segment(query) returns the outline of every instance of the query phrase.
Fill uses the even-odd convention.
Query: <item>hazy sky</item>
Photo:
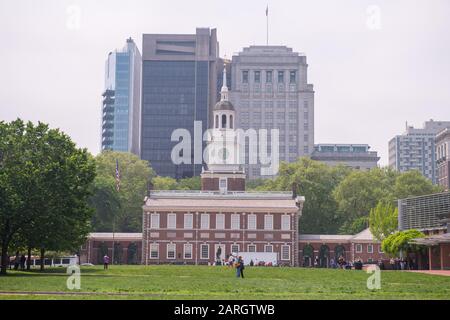
[[[415,126],[421,126],[426,119],[450,120],[450,0],[419,1],[375,0],[332,0],[260,1],[224,0],[220,1],[122,0],[52,0],[1,0],[0,5],[0,120],[10,121],[18,117],[34,121],[41,120],[61,129],[71,136],[80,147],[86,147],[96,155],[100,150],[101,95],[104,84],[104,63],[108,52],[123,46],[127,37],[133,37],[141,50],[142,33],[194,33],[196,27],[217,27],[221,55],[231,55],[252,44],[265,44],[266,30],[265,7],[269,4],[269,44],[286,45],[306,54],[309,67],[307,80],[315,86],[315,143],[367,143],[380,154],[382,165],[387,164],[389,138],[404,131],[405,121]]]

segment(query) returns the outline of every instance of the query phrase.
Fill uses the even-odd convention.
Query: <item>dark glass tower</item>
[[[142,103],[141,134],[141,158],[149,161],[152,167],[158,175],[179,178],[195,176],[201,173],[202,164],[194,164],[194,121],[201,121],[203,132],[208,128],[210,111],[216,102],[216,83],[217,73],[216,66],[218,46],[215,29],[199,28],[194,35],[173,35],[143,34]],[[171,133],[178,128],[187,129],[191,135],[192,158],[191,163],[175,165],[171,159],[171,150],[179,141],[171,142]]]

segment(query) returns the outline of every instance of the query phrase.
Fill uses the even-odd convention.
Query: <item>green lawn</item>
[[[82,267],[81,272],[81,289],[76,291],[94,294],[84,295],[59,295],[58,292],[72,293],[66,286],[67,275],[64,268],[49,269],[42,273],[38,271],[27,272],[9,271],[8,275],[0,278],[0,299],[450,299],[450,277],[394,271],[381,271],[381,289],[372,291],[366,288],[367,279],[370,275],[363,271],[345,270],[289,268],[249,267],[245,269],[246,279],[235,278],[234,270],[223,267],[189,266],[113,266],[105,272],[100,266],[95,267]],[[19,292],[54,292],[46,295],[19,294]]]

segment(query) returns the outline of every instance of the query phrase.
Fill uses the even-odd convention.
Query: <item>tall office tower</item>
[[[406,125],[406,131],[401,135],[397,135],[389,141],[389,166],[401,172],[412,170],[418,170],[426,177],[430,179],[433,183],[437,182],[436,160],[435,145],[435,138],[437,134],[445,128],[450,126],[450,121],[435,121],[431,120],[425,122],[423,128],[416,128]]]
[[[194,121],[200,121],[203,133],[209,126],[213,107],[217,101],[217,71],[218,45],[216,33],[216,29],[202,28],[197,28],[195,34],[143,34],[143,60],[141,138],[141,158],[149,161],[152,167],[158,175],[179,178],[195,176],[201,174],[202,162],[195,164],[194,157]],[[172,149],[179,141],[171,141],[172,132],[180,128],[187,129],[191,136],[191,159],[190,163],[175,164],[171,158]],[[204,141],[197,149],[205,146]]]
[[[141,75],[141,55],[134,41],[131,38],[127,39],[125,47],[121,50],[117,50],[109,53],[106,63],[105,74],[105,90],[102,95],[103,96],[102,113],[102,136],[101,149],[128,152],[140,155],[140,127]]]
[[[437,184],[442,185],[448,192],[450,189],[450,128],[445,128],[437,134],[435,139],[436,149],[436,154],[437,176]]]
[[[306,56],[298,53],[285,46],[250,46],[232,57],[231,101],[237,108],[237,127],[243,129],[267,129],[270,134],[270,129],[279,129],[279,160],[291,162],[301,156],[310,155],[314,147],[314,96],[313,85],[307,83],[307,67]],[[248,143],[246,143],[246,163],[245,170],[249,179],[269,177],[262,174],[261,168],[264,167],[258,159],[257,164],[249,164],[249,154]],[[271,152],[269,134],[267,152]]]

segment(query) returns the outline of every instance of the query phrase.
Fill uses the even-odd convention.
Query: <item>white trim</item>
[[[176,244],[171,242],[172,243],[167,243],[166,248],[166,258],[172,260],[176,259]],[[169,252],[172,252],[173,251],[174,255],[173,257],[169,257]],[[168,248],[173,247],[173,250],[171,250]]]
[[[200,216],[201,223],[200,224],[200,229],[205,230],[209,230],[210,228],[210,214],[206,213],[202,213]]]
[[[253,214],[248,214],[247,217],[248,217],[247,220],[247,229],[250,230],[257,230],[257,215],[252,213]],[[252,228],[250,223],[251,219],[249,218],[254,218],[253,222],[255,223],[252,226]]]
[[[240,245],[236,243],[232,243],[234,244],[231,244],[230,249],[231,249],[231,253],[239,253],[240,249]],[[235,247],[237,247],[237,250],[235,251],[232,249]]]
[[[236,213],[232,214],[231,215],[231,224],[230,222],[231,226],[231,230],[240,230],[240,215]],[[235,221],[237,225],[238,226],[234,225],[233,224],[233,218],[237,218],[237,220]]]
[[[151,214],[150,223],[150,229],[159,229],[160,227],[160,214],[158,213],[153,213]],[[157,219],[157,224],[154,220],[154,218]]]
[[[184,259],[193,259],[193,245],[190,243],[185,243],[183,247],[183,255]],[[189,247],[190,247],[190,258],[187,258],[186,255],[186,250],[187,252],[186,248]]]
[[[367,247],[367,253],[374,253],[374,249],[373,251],[374,247],[373,249],[373,244],[368,244]],[[371,248],[371,251],[369,251],[369,248]]]
[[[358,243],[356,243],[355,246],[355,252],[358,253],[362,253],[363,249],[363,248],[362,244]],[[360,249],[361,250],[358,250],[358,246]]]
[[[177,214],[173,213],[169,213],[168,215],[167,213],[167,229],[176,229],[177,223]],[[174,219],[173,224],[169,225],[169,221],[171,221],[171,218]]]
[[[257,246],[254,244],[248,244],[247,247],[247,251],[250,252],[256,252]],[[250,248],[251,247],[255,248],[254,249],[254,251],[251,251]]]
[[[281,260],[282,260],[286,261],[291,260],[291,246],[289,245],[282,245],[281,248]],[[284,248],[288,248],[288,258],[284,258],[284,257],[283,253],[284,255],[283,249],[286,249]]]
[[[208,260],[209,259],[210,251],[210,245],[208,244],[203,244],[205,243],[201,244],[200,245],[200,259],[204,260]],[[207,255],[209,256],[205,257],[203,255],[203,247],[206,246],[207,246],[208,250],[208,254]]]
[[[273,249],[273,245],[269,244],[265,244],[267,245],[264,245],[264,252],[274,252]],[[267,251],[268,246],[269,247],[271,248],[271,251]]]
[[[183,223],[184,229],[190,229],[188,230],[194,229],[194,215],[191,213],[186,213],[183,215],[184,221]],[[187,217],[191,217],[191,224],[189,225],[187,225]]]
[[[274,224],[273,226],[274,220],[274,218],[272,214],[267,214],[265,215],[264,216],[264,230],[274,230]],[[270,220],[269,220],[271,225],[269,225],[267,218],[270,218]]]
[[[286,231],[292,230],[291,229],[291,216],[289,215],[282,215],[281,218],[281,230]],[[286,228],[285,226],[286,223]]]
[[[215,228],[217,230],[225,230],[225,214],[219,213],[215,215],[216,219],[216,223]],[[218,227],[218,219],[219,215],[222,219],[221,223]]]
[[[152,259],[159,259],[159,243],[151,243],[149,247],[149,258]],[[157,256],[156,257],[152,257],[152,248],[156,248],[156,252]]]

